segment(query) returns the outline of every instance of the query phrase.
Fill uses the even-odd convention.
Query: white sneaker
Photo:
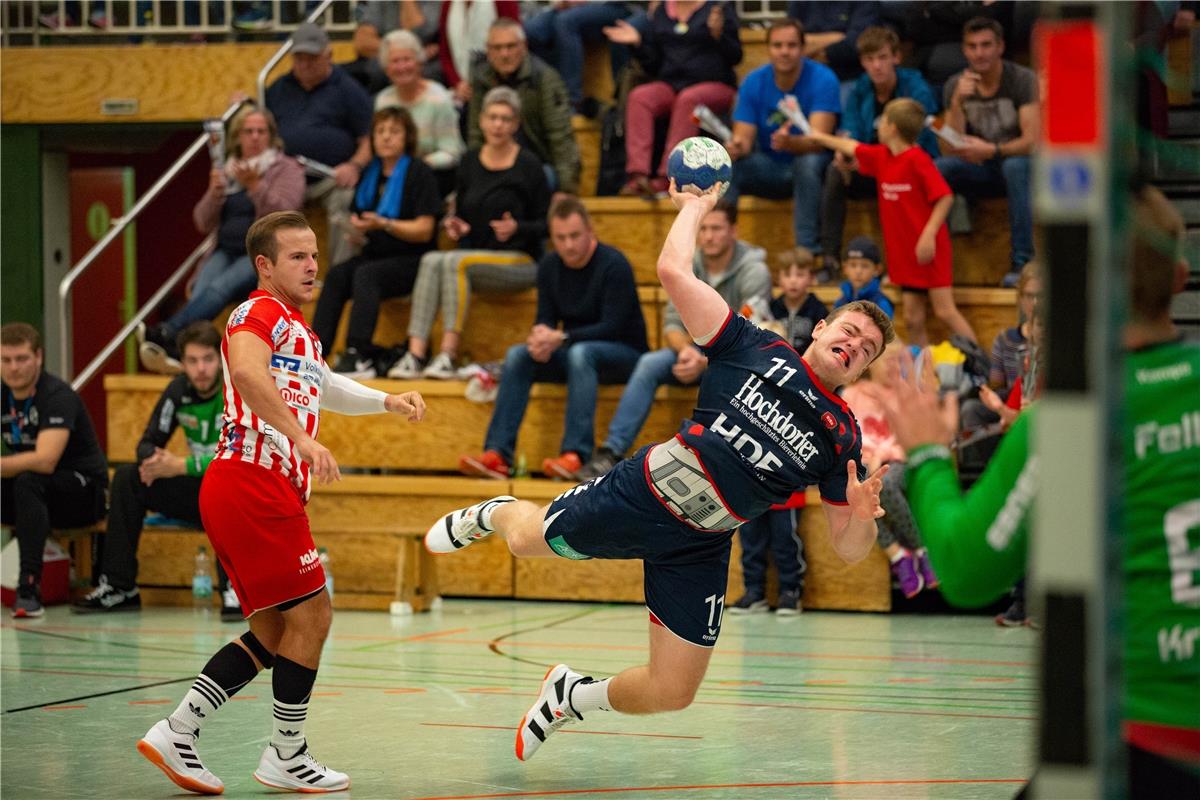
[[[587,679],[564,664],[559,664],[549,670],[543,681],[538,698],[525,714],[517,730],[514,753],[519,760],[526,761],[531,758],[548,736],[562,727],[583,719],[569,703],[571,689],[579,682]]]
[[[430,528],[425,537],[425,546],[431,553],[452,553],[491,535],[495,530],[483,528],[479,521],[480,514],[487,506],[515,501],[513,496],[498,496],[477,504],[461,509],[456,510],[442,517]]]
[[[288,759],[282,759],[273,745],[268,745],[253,776],[261,783],[274,788],[292,790],[307,793],[341,791],[350,787],[350,779],[348,775],[329,768],[317,761],[308,750],[306,743],[297,754]]]
[[[441,352],[431,360],[429,364],[422,372],[422,377],[426,379],[445,380],[458,380],[458,372],[450,355],[444,352]]]
[[[222,781],[204,767],[195,748],[197,736],[191,733],[179,734],[172,729],[167,718],[154,725],[137,744],[137,751],[165,773],[170,780],[183,789],[200,794],[222,794],[224,787]]]
[[[387,373],[387,378],[406,380],[420,379],[422,371],[422,366],[419,359],[410,352],[405,352],[398,362],[389,369]]]

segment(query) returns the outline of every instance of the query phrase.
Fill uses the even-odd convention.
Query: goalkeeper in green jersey
[[[1184,227],[1180,215],[1157,189],[1142,186],[1134,195],[1134,233],[1130,267],[1130,320],[1123,333],[1126,350],[1122,431],[1125,479],[1123,523],[1123,662],[1124,666],[1123,733],[1129,752],[1129,788],[1131,798],[1200,797],[1200,347],[1183,341],[1170,316],[1171,296],[1184,288],[1188,267],[1182,253]],[[1031,508],[1039,485],[1037,454],[1030,452],[1030,428],[1038,423],[1036,408],[1021,414],[1007,433],[979,481],[963,496],[946,446],[953,433],[935,392],[903,380],[886,407],[890,426],[908,454],[907,494],[946,599],[958,605],[977,606],[997,599],[1025,570]]]

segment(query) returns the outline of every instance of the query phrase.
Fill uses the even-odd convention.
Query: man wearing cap
[[[332,168],[332,177],[309,174],[306,200],[322,199],[327,215],[329,232],[328,263],[339,263],[353,255],[341,223],[347,216],[355,185],[371,157],[369,136],[372,116],[372,101],[363,88],[341,68],[332,64],[332,50],[327,34],[317,24],[306,22],[298,27],[292,39],[292,71],[276,80],[266,91],[266,104],[275,116],[287,154],[306,158]]]

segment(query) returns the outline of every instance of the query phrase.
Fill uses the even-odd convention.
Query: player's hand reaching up
[[[880,494],[882,487],[882,477],[890,470],[886,463],[860,483],[858,477],[857,464],[853,459],[847,462],[848,478],[846,495],[852,518],[863,520],[874,520],[886,515],[880,504]]]
[[[296,449],[301,459],[310,466],[311,475],[317,484],[327,484],[341,479],[340,470],[331,452],[309,436],[304,439],[296,442]]]
[[[426,404],[419,392],[415,391],[409,391],[399,394],[388,395],[385,401],[385,407],[388,412],[406,416],[410,422],[418,422],[423,419],[426,409]]]
[[[673,177],[669,183],[669,195],[676,208],[682,210],[689,205],[698,204],[702,211],[701,217],[714,209],[721,196],[723,184],[719,182],[715,183],[701,194],[690,191],[678,190]]]

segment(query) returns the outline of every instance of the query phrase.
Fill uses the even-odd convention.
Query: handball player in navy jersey
[[[721,628],[732,535],[735,529],[814,484],[819,488],[834,550],[849,564],[863,559],[875,543],[883,467],[868,477],[861,467],[861,434],[850,410],[834,391],[857,378],[895,336],[890,319],[872,302],[849,302],[814,327],[812,344],[802,355],[776,334],[762,330],[731,310],[719,294],[691,271],[700,220],[713,209],[720,195],[719,185],[700,195],[670,188],[678,212],[657,263],[657,275],[692,338],[709,359],[695,408],[673,439],[643,448],[605,475],[575,486],[543,506],[502,495],[443,516],[426,533],[426,548],[436,553],[453,553],[495,533],[504,536],[513,555],[521,557],[640,559],[644,562],[644,592],[649,615],[649,662],[600,680],[583,676],[562,663],[549,669],[538,698],[519,724],[515,745],[516,757],[527,761],[553,731],[599,711],[644,714],[684,709],[691,703],[703,679]]]

